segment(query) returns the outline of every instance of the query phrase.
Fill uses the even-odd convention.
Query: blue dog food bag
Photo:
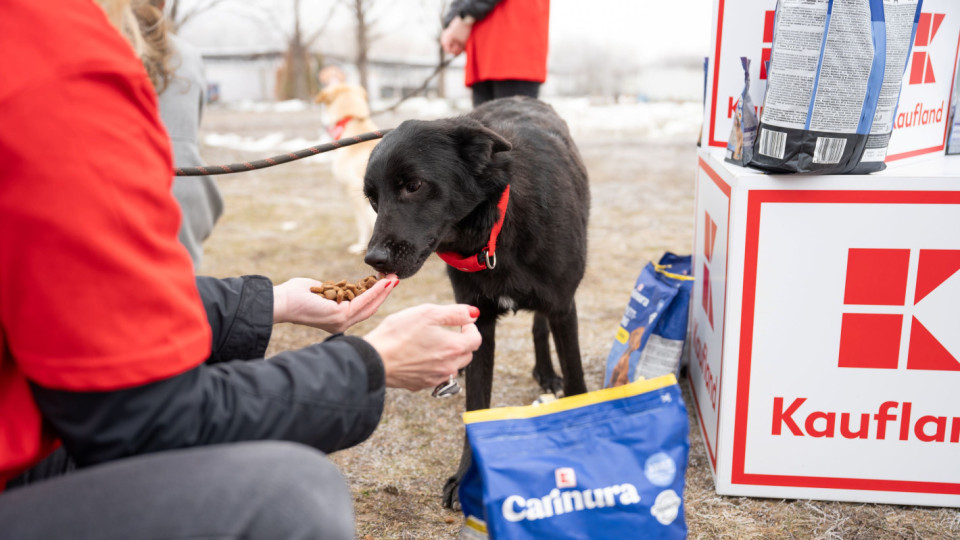
[[[466,412],[464,418],[473,460],[460,485],[459,496],[466,521],[460,539],[563,539],[634,538],[679,539],[686,538],[683,493],[689,448],[689,427],[687,413],[675,376],[670,375],[565,398],[535,406],[498,408]]]
[[[678,374],[687,330],[689,304],[693,281],[691,274],[692,257],[688,255],[678,255],[666,252],[657,264],[649,263],[642,270],[632,290],[607,360],[604,387],[618,386],[642,378],[651,378],[671,373]]]

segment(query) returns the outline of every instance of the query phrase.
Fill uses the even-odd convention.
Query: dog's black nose
[[[384,247],[376,246],[378,247],[368,248],[366,255],[364,259],[365,263],[377,270],[388,274],[390,269],[386,267],[390,255],[388,250]]]

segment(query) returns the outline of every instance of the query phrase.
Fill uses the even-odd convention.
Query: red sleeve
[[[154,93],[142,69],[129,51],[120,50],[116,61],[88,64],[0,101],[0,265],[0,319],[12,357],[29,379],[45,387],[77,391],[114,390],[163,379],[197,366],[209,355],[211,334],[194,281],[190,258],[176,239],[181,215],[171,194],[172,170],[168,139],[157,114]]]

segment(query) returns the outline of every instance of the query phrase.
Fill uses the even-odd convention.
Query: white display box
[[[900,98],[885,162],[890,164],[905,160],[915,161],[938,156],[944,152],[949,123],[954,76],[960,51],[960,3],[956,0],[923,0],[920,19],[902,81]],[[732,118],[743,87],[744,80],[740,57],[745,56],[751,60],[751,99],[760,114],[766,87],[765,60],[769,60],[774,28],[774,12],[778,0],[714,0],[711,47],[707,70],[704,124],[702,138],[705,147],[726,148],[733,122]]]
[[[696,187],[695,282],[691,300],[689,382],[697,417],[719,494],[960,507],[960,158],[956,155],[894,167],[872,175],[840,176],[771,175],[725,163],[717,151],[700,150]]]

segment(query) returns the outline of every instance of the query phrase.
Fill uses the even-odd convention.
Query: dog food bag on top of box
[[[687,413],[674,374],[573,396],[535,406],[498,408],[466,412],[464,418],[473,459],[460,484],[459,497],[466,521],[461,530],[460,539],[527,539],[648,538],[681,539],[686,537],[683,492],[689,449],[689,427]]]
[[[860,161],[873,123],[884,73],[886,51],[883,0],[777,0],[771,56],[759,129],[751,166],[773,172],[835,174],[850,172]]]
[[[744,87],[736,104],[734,121],[727,147],[725,160],[740,166],[744,166],[752,160],[758,122],[756,110],[750,95],[750,79],[749,75],[750,61],[747,57],[741,57],[741,62],[744,72]]]
[[[883,6],[886,50],[886,63],[874,118],[860,162],[851,172],[856,175],[882,170],[887,167],[884,163],[895,120],[904,75],[919,21],[922,0],[884,0]]]

